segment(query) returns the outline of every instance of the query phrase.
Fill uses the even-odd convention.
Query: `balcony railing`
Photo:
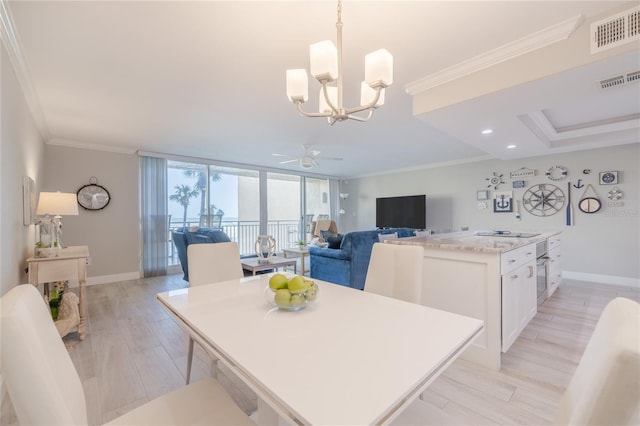
[[[231,240],[237,242],[241,255],[254,254],[255,250],[254,245],[259,235],[260,226],[259,221],[228,221],[222,220],[220,229],[228,235]],[[267,222],[267,235],[271,235],[276,240],[276,251],[280,251],[283,248],[293,247],[300,240],[299,235],[299,229],[300,225],[299,221],[289,220],[276,220]],[[169,225],[169,235],[171,235],[171,231],[178,228],[194,226],[198,226],[199,222],[195,220],[185,222],[179,221],[172,221]],[[171,238],[169,238],[169,264],[176,264],[179,262]]]

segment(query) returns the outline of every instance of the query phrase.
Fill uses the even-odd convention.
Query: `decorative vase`
[[[275,254],[276,243],[274,238],[269,235],[260,235],[257,239],[255,245],[255,251],[258,257],[259,264],[260,263],[268,262],[271,257]]]

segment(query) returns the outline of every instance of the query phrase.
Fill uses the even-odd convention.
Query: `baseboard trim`
[[[89,277],[88,276],[86,286],[98,285],[117,282],[123,281],[134,280],[141,278],[140,272],[130,272],[127,273],[108,275]]]
[[[585,273],[570,271],[563,271],[562,277],[567,279],[576,280],[599,283],[607,285],[615,285],[636,288],[640,288],[640,279],[636,278],[625,277],[606,275]]]

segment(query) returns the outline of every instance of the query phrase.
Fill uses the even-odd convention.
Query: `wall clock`
[[[550,184],[541,184],[530,187],[523,195],[522,202],[525,209],[530,213],[536,216],[550,216],[556,213],[562,209],[565,203],[565,195],[561,189],[554,185]]]
[[[105,208],[109,203],[111,198],[107,189],[102,186],[97,184],[97,178],[92,177],[89,184],[82,186],[77,192],[77,201],[80,206],[87,210],[100,210]]]

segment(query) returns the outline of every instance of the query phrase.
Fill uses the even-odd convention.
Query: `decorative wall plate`
[[[527,190],[523,195],[522,202],[525,209],[530,213],[536,216],[550,216],[556,213],[562,209],[565,203],[565,195],[561,189],[554,185],[550,184],[538,184],[527,189]]]
[[[547,170],[545,174],[548,179],[554,181],[558,181],[562,180],[566,178],[568,174],[568,170],[566,167],[557,165],[551,167]]]
[[[623,198],[623,193],[618,188],[614,188],[614,189],[608,192],[608,198],[613,201],[615,201]]]
[[[605,172],[600,172],[599,177],[600,185],[608,185],[617,184],[618,182],[618,172],[616,171],[607,171]]]
[[[90,183],[81,187],[77,192],[77,201],[80,206],[87,210],[100,210],[105,208],[109,203],[111,198],[107,189],[102,186],[97,184],[97,178],[91,176]]]

